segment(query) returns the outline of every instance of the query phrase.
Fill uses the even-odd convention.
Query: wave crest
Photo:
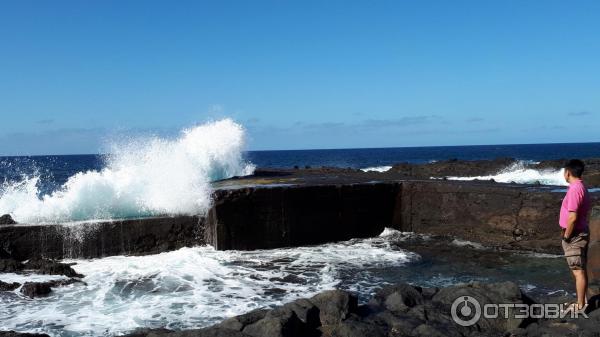
[[[223,119],[183,130],[178,138],[171,140],[159,138],[139,139],[113,144],[104,170],[80,172],[70,177],[64,185],[55,192],[38,197],[39,176],[32,176],[15,183],[5,183],[0,192],[0,214],[9,213],[18,221],[28,223],[74,221],[96,219],[125,218],[166,214],[202,214],[210,205],[211,181],[252,173],[255,166],[244,161],[242,155],[245,144],[244,128],[230,119]]]

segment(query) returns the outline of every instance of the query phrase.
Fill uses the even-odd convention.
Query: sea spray
[[[17,182],[5,182],[0,191],[0,214],[9,213],[19,222],[28,223],[76,221],[94,219],[126,218],[164,214],[200,214],[210,207],[210,181],[253,173],[254,166],[244,161],[242,154],[245,144],[243,127],[230,119],[223,119],[183,130],[177,139],[166,139],[155,137],[111,144],[111,153],[107,158],[105,168],[78,173],[72,176],[56,191],[41,196],[38,188],[39,176],[28,176]]]
[[[532,162],[522,161],[517,161],[494,175],[462,177],[458,176],[450,176],[446,179],[455,180],[473,180],[477,179],[482,180],[489,180],[493,179],[498,182],[507,183],[513,182],[527,184],[539,183],[543,185],[551,185],[566,186],[567,184],[564,179],[562,169],[546,169],[538,170],[527,167]]]

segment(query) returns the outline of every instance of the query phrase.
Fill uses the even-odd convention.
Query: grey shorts
[[[587,251],[589,239],[589,234],[585,232],[581,232],[583,233],[574,234],[571,239],[569,243],[562,241],[562,246],[569,268],[573,270],[586,270],[586,263]]]

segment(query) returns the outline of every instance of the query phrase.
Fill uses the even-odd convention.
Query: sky
[[[113,136],[134,135],[176,136],[182,128],[229,116],[246,127],[249,150],[581,142],[600,142],[600,40],[600,1],[398,1],[259,1],[147,1],[54,1],[0,0],[0,155],[67,154],[98,153]]]

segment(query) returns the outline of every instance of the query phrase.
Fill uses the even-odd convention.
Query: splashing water
[[[540,170],[532,169],[527,167],[528,162],[524,161],[518,161],[498,173],[494,175],[482,176],[460,177],[457,176],[447,177],[447,179],[454,180],[473,180],[477,179],[482,180],[488,180],[493,179],[498,182],[507,183],[513,182],[517,183],[530,184],[538,182],[544,185],[553,185],[564,186],[568,185],[565,181],[563,175],[563,170],[554,170],[550,169],[546,170]]]
[[[140,327],[179,329],[197,328],[213,324],[227,317],[240,314],[264,306],[280,305],[300,297],[308,297],[327,289],[342,288],[368,295],[381,285],[383,281],[376,275],[378,269],[399,268],[419,259],[419,255],[397,248],[385,237],[369,239],[359,239],[310,247],[248,251],[217,251],[210,247],[183,248],[176,251],[155,255],[134,257],[116,256],[92,260],[73,260],[75,270],[85,275],[84,282],[55,288],[49,296],[30,300],[16,291],[0,293],[0,330],[13,330],[48,333],[54,336],[119,335]],[[0,281],[12,276],[0,273]]]
[[[228,118],[183,130],[178,138],[171,140],[158,138],[138,139],[113,145],[105,168],[98,171],[80,172],[72,176],[57,191],[39,196],[39,175],[31,176],[17,182],[5,182],[0,190],[0,214],[10,213],[18,222],[31,223],[72,221],[96,219],[124,218],[168,214],[199,214],[207,210],[210,204],[210,181],[241,175],[251,174],[255,167],[243,160],[244,132],[243,127]]]

